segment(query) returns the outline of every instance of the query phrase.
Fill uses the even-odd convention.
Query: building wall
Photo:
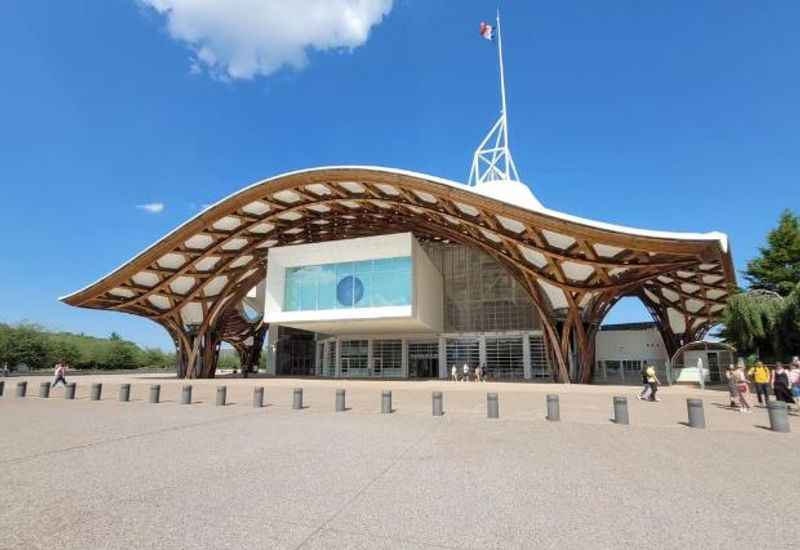
[[[653,365],[662,380],[666,378],[666,369],[669,357],[660,335],[655,327],[638,330],[600,330],[596,337],[596,359],[593,380],[598,383],[612,383],[635,384],[641,383],[641,369],[644,364]]]
[[[415,309],[414,316],[427,326],[432,328],[438,332],[444,329],[444,285],[442,275],[416,240],[412,239],[414,299],[413,304]]]
[[[436,329],[433,333],[397,326],[384,330],[377,322],[356,326],[360,330],[324,330],[309,326],[316,334],[314,375],[345,377],[408,377],[410,372],[409,345],[417,358],[420,349],[424,347],[426,357],[436,355],[437,369],[426,362],[425,369],[430,375],[448,378],[452,365],[457,364],[460,376],[464,362],[473,370],[480,364],[494,380],[531,379],[549,382],[551,372],[539,318],[526,290],[492,257],[472,247],[434,242],[419,243],[409,234],[413,271],[413,317]],[[336,262],[347,261],[355,240],[330,243],[342,245],[324,253]],[[307,265],[321,261],[319,256],[299,258],[291,254],[293,265]],[[288,262],[280,257],[281,275]],[[396,248],[389,254],[395,256],[403,254]],[[352,322],[344,319],[336,328]]]
[[[443,318],[442,279],[436,268],[419,246],[411,233],[397,234],[275,248],[268,252],[265,306],[265,321],[271,324],[275,323],[296,328],[331,334],[370,331],[441,331]],[[329,265],[409,256],[412,264],[410,276],[411,292],[410,304],[367,307],[339,307],[335,309],[324,309],[287,311],[284,302],[286,283],[286,270],[293,267]]]
[[[643,330],[600,330],[597,335],[596,342],[596,356],[598,360],[614,360],[637,359],[657,361],[664,361],[668,359],[667,352],[660,335],[654,327]]]

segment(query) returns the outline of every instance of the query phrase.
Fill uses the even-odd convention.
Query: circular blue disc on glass
[[[364,293],[364,286],[362,281],[357,277],[349,275],[341,280],[337,286],[337,299],[339,303],[344,306],[351,306],[359,303],[363,297]]]

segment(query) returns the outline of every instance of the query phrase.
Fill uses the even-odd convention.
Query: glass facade
[[[394,377],[402,375],[402,341],[398,339],[396,340],[377,340],[373,341],[373,376]]]
[[[503,380],[524,379],[524,374],[523,342],[522,337],[486,337],[486,362],[487,376],[495,380]]]
[[[305,311],[394,306],[411,305],[412,278],[411,257],[397,257],[363,261],[304,266],[287,268],[285,274],[284,303],[283,311]]]
[[[447,245],[435,242],[426,242],[421,246],[443,277],[444,283],[444,332],[474,332],[532,330],[540,328],[534,306],[526,290],[509,274],[508,270],[487,254],[476,248],[460,245]]]
[[[439,340],[427,342],[412,342],[408,343],[408,365],[409,377],[414,378],[437,378],[439,369]]]
[[[529,339],[530,351],[531,373],[532,378],[543,379],[551,378],[552,375],[550,371],[549,362],[547,355],[547,350],[543,336],[539,335],[534,336],[532,335]]]
[[[425,242],[422,247],[443,278],[444,328],[439,334],[403,333],[389,329],[382,333],[375,330],[336,336],[332,334],[315,334],[316,375],[347,378],[438,378],[441,371],[448,377],[454,364],[460,377],[465,362],[473,371],[481,362],[485,367],[485,375],[492,380],[522,380],[528,372],[531,379],[542,381],[551,380],[552,370],[536,310],[525,290],[496,260],[481,251],[460,245]],[[284,311],[313,311],[412,304],[412,263],[410,257],[396,257],[388,259],[303,266],[285,269]],[[304,368],[296,368],[289,371],[302,372]],[[620,363],[618,371],[625,371]]]
[[[369,375],[368,368],[368,351],[369,345],[368,340],[347,340],[341,342],[341,374],[345,377],[364,377]]]
[[[480,343],[478,338],[447,338],[446,343],[446,350],[447,372],[449,377],[452,366],[456,366],[459,377],[462,373],[462,369],[465,362],[472,370],[479,365],[480,355]]]

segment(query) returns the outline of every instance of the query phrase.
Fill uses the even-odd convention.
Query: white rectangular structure
[[[265,302],[265,319],[267,323],[332,335],[344,334],[441,332],[443,328],[443,285],[442,276],[410,233],[272,248],[268,251]]]

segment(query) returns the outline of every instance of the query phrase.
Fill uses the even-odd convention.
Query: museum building
[[[546,208],[520,179],[509,148],[499,17],[497,35],[501,99],[501,115],[474,153],[467,184],[402,169],[370,166],[334,166],[299,170],[262,180],[215,203],[100,280],[60,299],[73,306],[116,311],[145,317],[163,326],[176,345],[179,377],[214,377],[221,344],[233,345],[246,369],[257,365],[263,349],[271,375],[358,378],[446,378],[452,365],[485,366],[490,379],[590,382],[597,368],[596,337],[605,315],[623,296],[639,297],[650,313],[668,357],[685,344],[702,338],[716,322],[736,281],[728,239],[722,232],[684,233],[638,229],[581,218]]]

